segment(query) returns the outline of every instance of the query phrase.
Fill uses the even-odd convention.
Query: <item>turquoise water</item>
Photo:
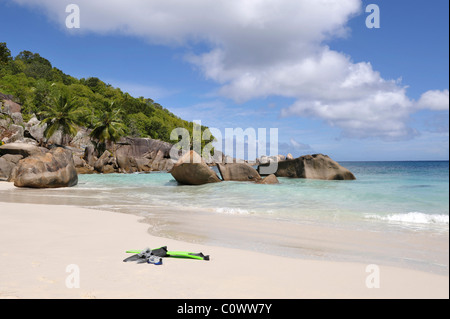
[[[280,178],[280,185],[261,185],[239,182],[227,182],[197,186],[179,186],[170,174],[162,173],[119,175],[83,175],[79,177],[79,183],[73,196],[84,196],[87,206],[131,210],[144,215],[160,208],[173,211],[196,210],[208,213],[242,215],[297,221],[328,223],[347,222],[364,227],[371,225],[375,226],[420,228],[442,230],[448,229],[449,219],[449,162],[341,162],[357,176],[357,181],[327,181]]]
[[[328,181],[280,178],[280,185],[261,185],[244,182],[224,182],[199,186],[180,186],[169,173],[92,175],[79,175],[79,185],[71,188],[51,189],[13,189],[0,192],[1,201],[39,204],[70,205],[140,215],[149,226],[149,232],[156,236],[200,243],[254,250],[276,255],[305,258],[314,258],[387,264],[406,267],[448,275],[449,185],[449,162],[344,162],[340,163],[355,174],[357,181]],[[142,242],[143,248],[152,244]]]

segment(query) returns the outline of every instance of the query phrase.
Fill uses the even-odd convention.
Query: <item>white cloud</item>
[[[414,104],[405,94],[405,89],[399,87],[394,83],[384,83],[380,80],[372,86],[367,87],[363,84],[361,88],[355,88],[347,89],[341,85],[340,88],[342,92],[337,93],[330,98],[314,99],[300,99],[289,107],[282,110],[281,115],[284,117],[293,116],[310,117],[323,119],[332,126],[336,126],[342,129],[344,136],[363,138],[373,136],[379,136],[385,139],[401,139],[414,136],[416,132],[406,125]],[[377,86],[384,88],[382,89],[373,89]],[[336,89],[336,91],[340,90],[338,85]]]
[[[431,90],[433,91],[428,91],[422,94],[416,105],[417,109],[426,109],[438,111],[449,111],[449,90],[440,91],[436,90]]]
[[[349,30],[346,25],[351,17],[362,12],[362,0],[154,0],[150,1],[140,0],[77,0],[81,13],[81,31],[101,33],[116,32],[141,37],[152,43],[171,45],[185,45],[193,51],[186,55],[186,60],[195,65],[204,76],[220,85],[219,94],[239,102],[274,95],[292,98],[296,101],[289,107],[282,109],[281,115],[319,118],[342,130],[343,135],[361,138],[375,136],[385,139],[404,139],[415,135],[415,131],[407,126],[410,115],[420,109],[437,110],[448,110],[448,91],[428,91],[416,102],[407,96],[405,87],[398,81],[383,79],[369,62],[354,63],[349,56],[329,49],[326,45],[327,39],[346,36]],[[51,17],[63,25],[66,17],[65,6],[73,1],[33,0],[12,0],[18,3],[44,7]],[[209,49],[199,53],[195,43],[206,43]]]
[[[314,41],[320,41],[329,34],[345,34],[344,24],[349,15],[361,9],[359,0],[275,0],[151,0],[124,0],[77,0],[76,4],[81,8],[81,28],[87,31],[102,32],[120,32],[133,35],[143,36],[152,41],[167,43],[184,43],[191,40],[206,40],[214,44],[227,46],[244,47],[244,52],[248,52],[249,47],[259,46],[268,39],[278,41],[282,46],[286,37],[297,38],[298,44],[308,44]],[[11,0],[22,5],[40,6],[46,9],[53,19],[63,24],[66,17],[65,8],[73,0]]]

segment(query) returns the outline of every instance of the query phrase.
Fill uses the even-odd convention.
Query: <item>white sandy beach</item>
[[[279,257],[241,250],[194,244],[151,236],[147,231],[148,225],[139,222],[138,216],[84,209],[76,207],[9,203],[0,203],[0,298],[160,298],[167,299],[190,298],[249,298],[253,299],[272,298],[449,298],[449,277],[412,270],[380,265],[380,288],[367,288],[366,279],[371,274],[366,272],[366,264],[342,262],[309,260]],[[125,263],[121,261],[128,256],[125,251],[131,249],[155,248],[168,245],[169,250],[200,252],[212,256],[210,261],[165,258],[162,266],[145,264]],[[76,274],[74,270],[79,269],[79,288],[69,288],[65,282]],[[15,187],[8,183],[0,183],[0,190]],[[76,268],[67,267],[76,264]]]

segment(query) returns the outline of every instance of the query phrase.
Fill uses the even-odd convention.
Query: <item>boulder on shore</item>
[[[230,163],[226,164],[217,164],[218,169],[222,177],[223,181],[258,181],[262,179],[258,172],[254,168],[249,165],[245,163]]]
[[[17,164],[23,157],[22,155],[17,155],[7,154],[0,157],[0,181],[8,181],[14,168]]]
[[[9,178],[12,171],[15,166],[14,164],[0,157],[0,181],[7,181]]]
[[[9,143],[0,146],[0,156],[2,156],[8,154],[17,155],[21,155],[24,157],[26,157],[39,154],[43,154],[44,152],[42,149],[34,145],[25,143]]]
[[[206,163],[201,157],[200,155],[193,151],[190,151],[183,155],[173,167],[170,172],[177,182],[181,184],[190,185],[204,185],[202,184],[221,182],[221,181],[217,175]]]
[[[291,160],[282,161],[277,163],[278,166],[275,175],[278,177],[303,178],[310,179],[333,180],[356,180],[355,176],[347,169],[336,162],[326,155],[320,154],[315,154],[313,155],[307,155]],[[261,165],[257,168],[260,172],[260,168],[267,165]]]
[[[75,186],[78,182],[78,177],[73,160],[73,157],[71,152],[62,148],[56,148],[44,154],[37,154],[26,158],[20,161],[12,173],[11,179],[13,179],[15,187],[46,188],[70,187]]]

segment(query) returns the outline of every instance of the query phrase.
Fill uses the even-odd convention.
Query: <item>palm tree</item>
[[[100,118],[98,118],[94,124],[94,128],[90,135],[94,140],[98,141],[97,148],[101,144],[105,147],[106,142],[117,142],[121,137],[125,135],[125,127],[120,116],[121,110],[120,108],[114,109],[113,108],[114,101],[110,106],[110,110],[103,113]]]
[[[73,98],[70,98],[66,95],[62,94],[51,100],[51,105],[44,105],[45,110],[39,113],[39,116],[44,118],[40,125],[48,124],[44,132],[44,136],[48,141],[58,130],[62,130],[63,136],[68,136],[72,137],[76,135],[78,131],[78,128],[81,124],[79,120],[84,111],[78,108]]]

